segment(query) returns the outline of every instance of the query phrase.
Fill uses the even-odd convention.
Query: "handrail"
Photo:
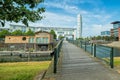
[[[54,66],[53,64],[54,67],[53,72],[56,73],[57,73],[57,69],[58,59],[60,55],[61,48],[62,46],[63,40],[60,40],[54,49]]]
[[[98,55],[100,54],[101,55],[105,55],[107,51],[107,54],[109,54],[109,64],[112,69],[114,66],[114,48],[112,47],[107,46],[99,44],[89,43],[91,44],[88,44],[92,46],[88,46],[87,43],[89,42],[85,41],[80,41],[72,40],[68,40],[69,42],[79,47],[85,49],[83,50],[90,52],[86,49],[88,48],[91,49],[91,54],[95,57],[100,58]],[[101,58],[102,59],[104,60],[104,58]],[[100,50],[98,50],[99,48]],[[100,51],[101,49],[102,51]],[[76,45],[76,43],[77,43],[77,44]],[[78,46],[79,45],[81,46]],[[106,48],[103,48],[104,47]],[[106,49],[107,48],[109,49]],[[103,51],[103,50],[104,50],[105,51]],[[99,52],[101,53],[98,53]]]

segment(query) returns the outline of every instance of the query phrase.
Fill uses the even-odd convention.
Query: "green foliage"
[[[23,32],[20,30],[16,30],[11,33],[13,36],[19,36],[23,35]]]
[[[20,30],[16,30],[10,33],[8,30],[2,30],[0,33],[0,38],[5,38],[6,34],[7,35],[20,36],[25,36],[23,35],[30,36],[34,36],[36,34],[32,31],[31,30],[30,28],[26,33],[25,33]]]
[[[61,40],[65,37],[61,35],[60,34],[58,38]]]
[[[54,30],[51,30],[50,32],[53,36],[55,40],[57,36]]]
[[[5,38],[6,35],[10,35],[10,32],[7,30],[2,30],[0,33],[0,38]]]
[[[25,35],[30,36],[34,36],[35,34],[30,28],[25,34]]]
[[[5,21],[8,21],[13,22],[11,21],[17,22],[21,21],[21,22],[27,26],[28,26],[28,21],[34,22],[38,20],[40,20],[44,17],[40,15],[41,13],[45,12],[45,8],[42,7],[38,7],[38,5],[40,6],[40,3],[44,2],[44,0],[0,0],[0,22],[2,25],[3,27],[5,23]]]
[[[90,38],[93,40],[101,40],[110,41],[114,41],[114,36],[95,36]]]
[[[78,38],[75,40],[84,40],[84,38]]]

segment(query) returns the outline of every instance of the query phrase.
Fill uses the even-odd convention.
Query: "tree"
[[[15,36],[22,36],[23,34],[21,30],[16,30],[11,33],[11,34]]]
[[[0,38],[5,38],[6,35],[10,35],[11,33],[7,30],[2,30],[0,33]]]
[[[53,36],[55,40],[57,36],[54,30],[51,30],[50,32]]]
[[[34,22],[38,20],[40,20],[44,17],[40,15],[41,13],[45,12],[45,8],[41,7],[41,8],[38,7],[40,3],[41,3],[45,0],[0,0],[0,22],[2,25],[3,27],[5,23],[5,21],[8,21],[13,22],[11,21],[17,22],[21,21],[21,22],[27,26],[28,26],[28,21]]]
[[[30,36],[34,36],[35,34],[30,28],[25,34],[25,35]]]
[[[115,40],[115,37],[114,36],[110,36],[110,40],[113,41]]]
[[[84,40],[84,38],[76,38],[76,40]]]
[[[61,40],[65,37],[61,35],[60,34],[58,38]]]

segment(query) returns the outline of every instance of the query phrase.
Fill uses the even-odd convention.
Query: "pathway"
[[[113,70],[106,67],[99,62],[95,61],[94,59],[89,56],[88,55],[86,52],[72,44],[71,44],[66,41],[64,41],[63,44],[63,61],[61,69],[58,70],[57,76],[57,80],[120,80],[120,74],[119,74],[115,71],[113,71]]]

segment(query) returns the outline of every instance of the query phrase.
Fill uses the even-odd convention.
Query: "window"
[[[44,43],[48,43],[48,38],[46,36],[44,39]]]
[[[113,28],[115,29],[120,27],[120,23],[116,23],[118,24],[113,24]]]
[[[42,43],[40,44],[47,43],[48,43],[48,38],[46,37],[44,38],[36,38],[36,43]]]
[[[22,40],[25,41],[26,39],[26,37],[23,37]]]
[[[39,43],[39,38],[36,38],[36,43]]]
[[[30,38],[29,39],[29,43],[34,43],[34,38],[32,37]]]

